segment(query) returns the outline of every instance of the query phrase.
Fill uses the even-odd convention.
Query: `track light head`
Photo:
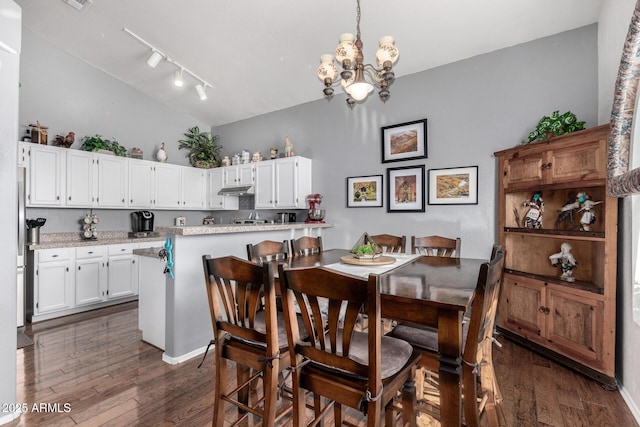
[[[152,50],[152,52],[146,62],[149,67],[154,68],[156,67],[163,58],[163,56],[156,50]]]
[[[182,67],[180,70],[176,70],[174,74],[174,82],[175,86],[180,87],[181,87],[184,85],[183,76],[182,78],[183,71]]]
[[[195,86],[195,89],[198,95],[202,101],[206,100],[207,99],[206,88],[206,84],[199,84]]]

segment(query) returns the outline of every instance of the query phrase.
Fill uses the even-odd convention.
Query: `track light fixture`
[[[174,73],[174,82],[175,86],[180,87],[181,87],[184,85],[183,76],[182,78],[183,73],[183,69],[181,68],[180,70],[176,70]]]
[[[146,62],[148,66],[152,68],[156,68],[156,67],[163,58],[163,57],[158,51],[154,50],[152,50],[152,52]]]
[[[205,100],[208,98],[206,92],[206,83],[202,83],[204,84],[199,84],[195,86],[195,89],[197,93],[201,100]]]
[[[201,100],[206,100],[207,96],[205,91],[207,86],[212,87],[212,85],[164,53],[128,29],[123,27],[123,31],[124,31],[139,42],[151,49],[151,53],[146,62],[149,67],[154,68],[163,60],[174,65],[178,68],[174,73],[174,84],[179,87],[184,86],[184,81],[183,77],[184,73],[191,75],[196,80],[202,82],[195,86],[196,91]]]

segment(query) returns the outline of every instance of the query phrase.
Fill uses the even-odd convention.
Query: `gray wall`
[[[634,264],[632,241],[635,236],[637,252],[638,236],[633,234],[633,223],[638,227],[640,215],[637,210],[632,210],[632,197],[637,199],[640,195],[625,197],[620,205],[618,249],[618,287],[616,361],[616,371],[622,395],[637,419],[640,421],[640,374],[637,355],[640,351],[640,326],[633,319],[633,273],[639,266]],[[603,124],[610,121],[615,84],[625,39],[636,2],[635,0],[605,0],[602,9],[599,21],[598,47],[599,61],[599,122]],[[635,133],[636,148],[639,134]]]
[[[597,28],[596,24],[397,79],[391,88],[391,98],[384,104],[374,95],[365,103],[350,110],[344,101],[344,94],[338,89],[332,101],[321,100],[215,128],[226,148],[257,150],[265,151],[271,145],[282,147],[287,135],[293,143],[296,154],[313,158],[313,189],[324,196],[322,207],[327,210],[326,221],[335,223],[336,227],[325,231],[326,247],[350,247],[363,232],[403,235],[441,235],[462,238],[461,256],[487,258],[496,237],[496,162],[492,152],[514,146],[526,137],[541,117],[555,110],[572,111],[590,127],[597,125]],[[383,208],[346,208],[346,177],[382,174],[387,189],[386,168],[420,165],[427,169],[477,165],[479,169],[479,205],[439,206],[427,205],[425,213],[386,213],[386,199]],[[380,127],[424,118],[428,118],[428,159],[381,164]],[[323,86],[317,81],[319,93]]]

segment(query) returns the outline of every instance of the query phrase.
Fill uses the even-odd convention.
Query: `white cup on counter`
[[[176,217],[175,220],[175,226],[186,226],[186,218],[184,217]]]

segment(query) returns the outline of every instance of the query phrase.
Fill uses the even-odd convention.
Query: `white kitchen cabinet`
[[[33,313],[37,315],[68,309],[74,307],[73,282],[73,278],[71,271],[73,261],[71,255],[71,250],[67,248],[49,249],[35,251],[36,267],[34,286],[34,302]]]
[[[128,177],[127,158],[108,155],[98,155],[98,206],[103,207],[118,208],[122,208],[126,206]]]
[[[182,190],[181,177],[181,166],[163,163],[158,163],[155,167],[156,172],[155,201],[156,199],[155,208],[163,208],[180,209],[182,198],[181,194]]]
[[[62,206],[64,197],[62,181],[64,161],[63,154],[64,152],[57,148],[33,143],[29,150],[29,186],[27,198],[27,207],[44,206]]]
[[[311,193],[312,161],[306,158],[297,156],[256,163],[255,168],[255,209],[283,208],[304,208],[307,195]]]
[[[155,162],[131,159],[128,162],[129,173],[128,188],[128,207],[148,209],[153,208],[155,204],[155,184],[156,178]]]
[[[75,302],[76,306],[99,303],[106,299],[106,279],[107,275],[105,255],[106,251],[104,246],[88,246],[75,248]]]
[[[181,177],[182,189],[181,196],[182,204],[181,208],[186,209],[198,209],[205,210],[207,205],[206,201],[207,197],[207,174],[205,169],[195,168],[181,168]]]
[[[254,185],[254,175],[255,171],[254,164],[249,163],[249,164],[236,165],[223,168],[224,174],[224,179],[223,183],[225,187],[245,186]]]
[[[208,180],[209,178],[208,186],[207,209],[212,210],[239,210],[239,196],[221,195],[217,194],[224,186],[224,182],[225,168],[213,168],[208,171]]]
[[[131,252],[139,246],[136,244],[123,244],[121,245],[108,245],[108,251],[107,274],[108,279],[107,284],[107,299],[113,299],[136,295],[138,291],[138,278],[137,257]]]
[[[66,206],[77,207],[92,207],[96,206],[98,176],[97,175],[97,154],[90,152],[79,150],[66,150],[66,198],[65,202]]]

